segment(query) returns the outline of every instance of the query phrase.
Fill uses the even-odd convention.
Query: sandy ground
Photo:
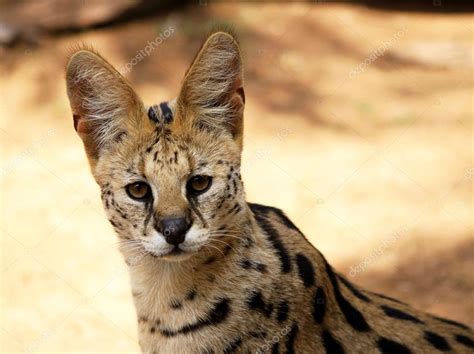
[[[75,134],[65,92],[63,67],[67,53],[74,44],[83,41],[93,45],[117,67],[127,64],[149,42],[171,27],[174,33],[131,69],[127,76],[147,103],[159,102],[175,96],[182,76],[207,28],[214,21],[234,23],[241,35],[246,67],[246,130],[243,172],[249,200],[282,207],[337,269],[368,289],[393,295],[430,312],[474,325],[473,158],[473,130],[472,71],[473,39],[472,16],[385,12],[350,6],[305,4],[259,6],[251,4],[209,5],[140,22],[47,40],[37,49],[22,48],[5,53],[0,63],[0,111],[2,224],[1,291],[1,352],[36,351],[138,352],[136,325],[126,268],[115,246],[116,238],[102,211],[98,189],[91,177],[79,138]]]

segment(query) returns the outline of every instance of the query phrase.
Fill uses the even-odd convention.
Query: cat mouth
[[[176,245],[171,249],[165,252],[158,254],[154,252],[149,252],[149,253],[152,257],[157,258],[168,260],[180,260],[189,258],[194,252],[189,250],[185,250],[179,247],[179,245]]]
[[[182,250],[177,244],[170,252],[165,255],[178,255],[186,253],[186,251]]]

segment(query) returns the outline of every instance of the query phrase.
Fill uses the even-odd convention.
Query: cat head
[[[221,237],[231,234],[246,210],[244,193],[240,173],[243,126],[244,97],[242,61],[238,45],[233,36],[225,32],[216,32],[208,37],[186,73],[179,93],[176,99],[146,108],[124,77],[96,52],[85,49],[77,50],[69,59],[66,76],[68,94],[73,115],[74,127],[83,142],[93,175],[101,189],[104,207],[112,225],[123,242],[124,250],[141,250],[148,256],[172,260],[183,260],[206,250],[223,247]]]

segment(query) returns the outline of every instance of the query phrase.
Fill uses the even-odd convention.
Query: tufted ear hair
[[[139,119],[143,116],[144,108],[140,100],[123,76],[98,54],[89,50],[80,49],[71,56],[67,65],[66,74],[67,92],[72,110],[75,129],[83,141],[91,166],[96,162],[102,149],[107,148],[131,128],[139,123]]]
[[[177,102],[177,107],[182,118],[191,122],[193,128],[198,127],[208,129],[228,132],[241,146],[243,129],[243,115],[245,99],[243,84],[243,70],[240,52],[237,42],[231,34],[224,32],[216,32],[209,36],[196,56],[185,76]]]

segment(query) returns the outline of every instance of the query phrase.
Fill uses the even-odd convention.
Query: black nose
[[[177,218],[170,218],[164,219],[160,221],[160,232],[164,235],[165,239],[168,243],[176,246],[184,241],[186,233],[190,226],[185,217],[179,217]]]

